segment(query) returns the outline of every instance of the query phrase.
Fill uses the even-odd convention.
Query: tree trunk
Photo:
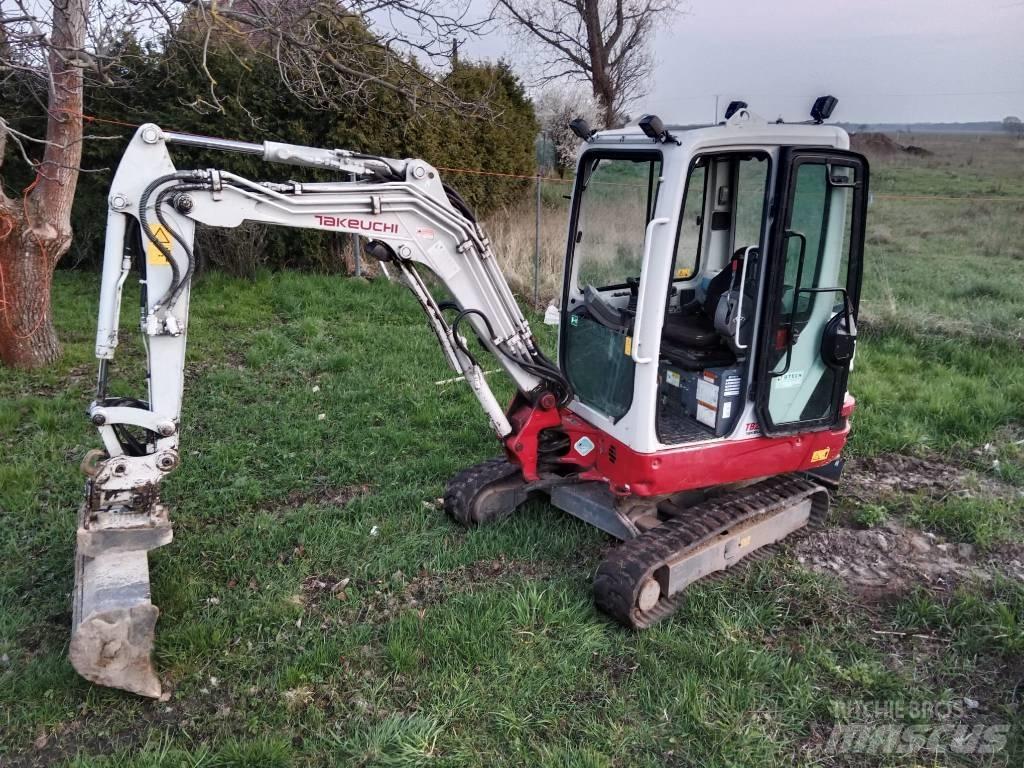
[[[10,233],[0,239],[0,288],[3,305],[0,309],[0,359],[6,365],[23,368],[37,367],[54,361],[60,356],[60,347],[53,324],[50,306],[50,291],[54,263],[38,245],[26,223],[23,215],[5,205],[0,211],[2,219],[0,234]]]
[[[597,102],[601,114],[602,128],[609,129],[618,127],[617,95],[608,72],[608,49],[603,35],[601,13],[601,4],[596,0],[584,0],[581,11],[587,36],[587,47],[590,66],[589,75],[592,87],[592,94]]]
[[[601,81],[595,80],[593,86],[593,94],[597,102],[602,116],[603,128],[607,129],[611,129],[620,127],[615,95],[612,88],[605,77]]]
[[[55,361],[61,353],[53,324],[50,298],[53,270],[71,243],[70,213],[77,182],[82,150],[83,81],[77,54],[84,46],[88,0],[53,0],[53,23],[48,60],[50,86],[45,150],[35,180],[26,190],[22,199],[7,198],[0,191],[0,359],[4,364],[24,368],[38,367]],[[5,138],[0,135],[0,163]]]

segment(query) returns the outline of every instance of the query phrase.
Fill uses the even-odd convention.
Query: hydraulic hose
[[[182,192],[202,189],[208,186],[203,184],[183,184],[179,183],[163,191],[158,195],[155,207],[157,217],[161,224],[171,237],[181,246],[185,253],[187,262],[185,272],[177,282],[173,283],[159,303],[162,305],[173,306],[183,289],[193,275],[195,262],[193,250],[189,244],[167,221],[162,211],[162,206],[172,197]]]
[[[177,283],[180,276],[180,271],[169,250],[156,237],[151,231],[148,225],[148,216],[147,211],[149,199],[153,193],[159,186],[179,178],[179,173],[160,176],[150,183],[144,190],[139,200],[139,220],[143,234],[158,250],[168,261],[172,270],[172,286]]]
[[[195,171],[185,172],[181,171],[159,177],[151,182],[144,190],[139,199],[139,220],[143,234],[157,249],[164,256],[172,270],[171,286],[153,309],[162,308],[166,303],[173,302],[183,283],[180,269],[175,261],[169,248],[159,241],[149,227],[147,210],[150,198],[159,187],[170,182],[191,180],[193,182],[200,178]],[[187,276],[191,276],[191,266],[192,260],[190,250],[179,235],[168,227],[159,210],[161,194],[157,201],[157,218],[175,240],[184,247],[189,257]]]
[[[449,201],[462,215],[472,223],[475,224],[477,220],[474,213],[467,203],[455,189],[442,182],[442,187]]]

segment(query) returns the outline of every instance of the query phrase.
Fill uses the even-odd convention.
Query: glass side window
[[[783,242],[784,274],[773,338],[775,342],[768,403],[772,422],[777,426],[806,421],[831,419],[836,402],[834,388],[842,371],[826,365],[821,356],[822,336],[829,321],[845,309],[842,289],[848,289],[847,282],[851,249],[851,226],[856,168],[830,166],[824,163],[804,162],[797,167],[790,213]]]
[[[699,264],[703,229],[703,213],[705,209],[707,170],[703,158],[699,158],[696,164],[691,168],[687,183],[679,230],[677,237],[672,275],[672,280],[687,280],[693,277]]]
[[[574,260],[577,271],[577,284],[581,288],[591,285],[598,289],[625,285],[628,277],[639,277],[646,226],[652,216],[657,197],[662,161],[649,158],[637,159],[605,158],[590,162],[585,174],[576,225]]]
[[[762,155],[743,159],[738,164],[737,170],[734,238],[735,248],[760,244],[765,204],[765,194],[768,178],[769,160]]]

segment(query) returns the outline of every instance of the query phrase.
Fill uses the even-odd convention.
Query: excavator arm
[[[99,368],[97,394],[88,412],[102,439],[105,451],[91,451],[82,464],[90,480],[78,524],[71,660],[77,671],[91,681],[157,697],[161,689],[150,660],[158,610],[149,597],[148,551],[172,541],[172,526],[159,494],[160,482],[179,465],[179,435],[191,280],[194,270],[193,236],[195,224],[231,228],[249,222],[353,234],[369,238],[368,253],[394,264],[398,275],[420,303],[451,367],[467,381],[501,440],[514,439],[514,427],[495,398],[461,330],[467,323],[516,384],[520,400],[551,411],[571,398],[570,386],[556,365],[543,355],[497,263],[488,239],[459,195],[443,184],[436,169],[419,159],[397,160],[350,152],[268,142],[257,144],[172,133],[148,123],[137,130],[115,174],[110,194],[96,345]],[[147,399],[111,396],[109,378],[118,340],[123,287],[134,269],[141,285],[140,325],[147,352]],[[168,151],[168,144],[256,155],[269,162],[320,169],[345,178],[339,181],[297,182],[256,181],[219,169],[176,170]],[[425,266],[447,290],[452,298],[438,303],[417,269]]]

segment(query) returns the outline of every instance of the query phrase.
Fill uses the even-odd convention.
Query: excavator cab
[[[723,126],[668,134],[668,139],[653,141],[638,130],[610,131],[593,135],[581,153],[571,210],[562,296],[559,361],[576,394],[568,408],[631,451],[646,456],[692,446],[833,429],[841,422],[849,368],[852,361],[861,278],[867,168],[863,158],[846,150],[846,134],[834,128],[766,124],[742,110]]]

